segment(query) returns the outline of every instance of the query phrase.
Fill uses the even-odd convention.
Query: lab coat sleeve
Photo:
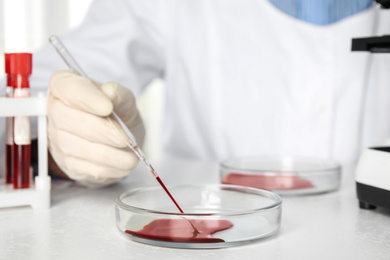
[[[66,35],[60,37],[68,49],[89,77],[101,82],[114,81],[129,88],[138,96],[147,85],[154,79],[163,76],[163,58],[161,33],[157,25],[161,17],[158,8],[142,4],[143,1],[119,0],[96,0],[92,4],[81,26]],[[31,84],[36,90],[47,88],[51,73],[58,69],[66,68],[65,64],[50,45],[47,44],[35,54],[33,64],[34,71],[31,80]]]

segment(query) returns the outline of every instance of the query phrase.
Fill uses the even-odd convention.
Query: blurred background
[[[48,37],[53,34],[61,36],[79,25],[83,20],[93,0],[0,0],[0,75],[4,77],[4,52],[34,52],[47,42]],[[148,88],[138,101],[138,106],[141,112],[147,131],[144,147],[144,151],[151,160],[156,160],[160,159],[161,144],[160,140],[161,114],[163,107],[163,82],[160,80],[156,80]],[[4,96],[5,90],[5,86],[1,86],[2,90],[0,95]]]

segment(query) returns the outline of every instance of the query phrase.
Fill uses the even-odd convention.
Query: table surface
[[[115,223],[114,199],[120,194],[134,187],[142,185],[157,185],[155,179],[139,164],[127,179],[117,184],[101,189],[87,189],[66,181],[53,181],[52,196],[51,194],[52,206],[49,210],[35,210],[29,207],[4,208],[0,210],[0,259],[171,259],[311,259],[390,259],[390,211],[385,209],[369,210],[359,210],[353,178],[353,167],[344,168],[341,187],[338,191],[317,195],[290,197],[283,197],[281,229],[276,236],[247,245],[221,249],[199,250],[163,248],[134,242],[119,233]],[[166,184],[215,183],[219,182],[218,167],[217,163],[171,159],[156,165],[156,169]]]

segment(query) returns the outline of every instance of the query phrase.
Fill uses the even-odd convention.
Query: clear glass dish
[[[300,195],[320,193],[332,191],[338,189],[340,183],[341,171],[341,166],[334,162],[315,158],[311,158],[287,156],[257,156],[259,157],[237,158],[233,158],[223,161],[220,165],[221,184],[231,184],[259,188],[272,191],[282,195]]]
[[[115,201],[117,227],[122,234],[135,241],[157,246],[181,248],[221,248],[245,244],[274,235],[278,232],[280,225],[282,200],[278,195],[272,192],[254,188],[231,185],[180,185],[167,187],[185,213],[180,213],[161,187],[140,188],[129,191],[119,196]]]

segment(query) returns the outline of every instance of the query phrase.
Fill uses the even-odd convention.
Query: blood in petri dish
[[[222,181],[225,184],[231,184],[251,187],[269,190],[282,190],[305,189],[313,187],[312,183],[306,180],[294,175],[277,175],[279,176],[271,175],[258,175],[238,173],[230,173],[224,177]]]
[[[138,231],[127,230],[124,232],[136,237],[167,242],[184,243],[215,243],[226,242],[222,239],[212,237],[211,235],[220,231],[228,229],[233,226],[232,222],[225,220],[210,220],[188,219],[182,218],[184,219],[158,219],[151,222]],[[194,232],[193,224],[195,226],[198,232]]]
[[[29,188],[30,186],[30,154],[31,150],[30,145],[16,145],[15,143],[14,147],[13,166],[14,170],[13,183],[13,187],[16,189],[20,189]]]
[[[181,213],[185,213],[183,211],[176,201],[167,188],[160,178],[161,177],[156,177],[156,179],[168,195],[178,209]],[[196,227],[195,227],[191,221],[186,219],[192,227],[194,231],[195,232],[199,232]]]

